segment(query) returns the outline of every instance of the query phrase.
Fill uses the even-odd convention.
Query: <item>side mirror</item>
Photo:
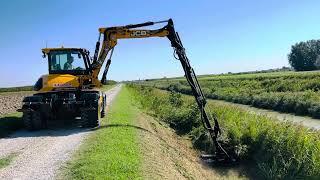
[[[45,58],[46,58],[46,53],[45,55],[44,51],[42,57]]]

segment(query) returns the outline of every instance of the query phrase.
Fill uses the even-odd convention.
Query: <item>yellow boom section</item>
[[[100,44],[100,39],[101,33],[104,37],[101,48],[99,55],[97,59],[98,64],[95,68],[93,72],[93,79],[98,78],[99,73],[102,66],[108,54],[117,44],[117,40],[120,39],[129,39],[140,38],[161,37],[165,37],[169,35],[169,31],[164,28],[154,30],[136,29],[130,29],[125,26],[119,27],[99,28],[99,34],[100,32],[99,41],[99,46]]]

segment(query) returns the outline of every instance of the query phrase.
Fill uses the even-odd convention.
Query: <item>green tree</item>
[[[319,69],[319,65],[320,49],[320,40],[310,40],[306,42],[301,42],[297,43],[291,47],[291,51],[288,56],[288,59],[291,66],[297,71],[307,71]]]

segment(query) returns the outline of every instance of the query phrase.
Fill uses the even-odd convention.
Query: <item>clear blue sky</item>
[[[1,22],[0,41],[1,60],[0,87],[31,85],[43,74],[47,74],[47,63],[41,56],[41,50],[48,41],[48,47],[55,47],[63,45],[67,47],[83,47],[93,51],[98,33],[98,28],[104,26],[111,26],[162,20],[173,18],[176,27],[187,50],[187,54],[197,74],[248,71],[288,66],[287,57],[291,46],[296,42],[320,38],[320,26],[319,19],[320,1],[316,0],[303,1],[299,0],[269,0],[261,1],[251,0],[233,1],[229,0],[223,1],[212,0],[202,1],[149,1],[142,0],[136,1],[111,1],[103,0],[99,1],[63,0],[48,1],[38,0],[12,0],[0,2],[0,18]],[[109,79],[126,80],[162,77],[179,76],[183,74],[179,62],[174,60],[172,56],[172,50],[167,39],[154,38],[139,40],[121,40],[115,50],[112,64],[110,68]]]

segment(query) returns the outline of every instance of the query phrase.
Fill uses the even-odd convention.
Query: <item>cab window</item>
[[[49,64],[50,65],[49,70],[52,71],[68,71],[81,70],[85,70],[85,67],[83,58],[80,52],[72,52],[58,51],[56,52],[52,52],[50,53]]]

